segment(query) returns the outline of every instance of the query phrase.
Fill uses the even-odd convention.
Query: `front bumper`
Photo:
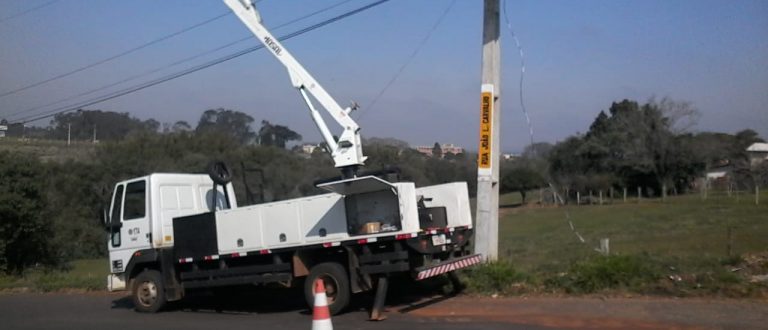
[[[125,273],[120,273],[118,274],[111,274],[107,276],[107,288],[109,292],[126,290]]]

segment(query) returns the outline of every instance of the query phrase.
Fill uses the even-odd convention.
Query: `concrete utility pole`
[[[501,91],[500,82],[500,0],[484,0],[484,18],[482,60],[482,75],[480,117],[480,126],[478,156],[478,177],[475,251],[483,255],[486,261],[495,261],[498,257],[498,221],[500,130]]]

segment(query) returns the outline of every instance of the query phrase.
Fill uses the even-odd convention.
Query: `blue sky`
[[[694,130],[732,132],[751,127],[768,139],[768,1],[507,1],[510,21],[526,52],[525,102],[532,121],[536,141],[554,142],[586,129],[599,111],[624,98],[645,101],[654,96],[692,102],[703,114]],[[416,145],[430,145],[437,141],[476,149],[479,102],[482,1],[457,0],[429,40],[373,108],[368,105],[407,60],[452,1],[393,0],[378,7],[290,40],[284,44],[343,106],[353,99],[363,107],[358,114],[363,136],[394,137]],[[130,1],[62,0],[23,15],[6,19],[49,0],[0,0],[0,94],[81,67],[228,11],[219,0],[134,0]],[[162,122],[188,121],[194,125],[204,109],[223,107],[245,112],[259,121],[264,119],[291,127],[311,142],[321,139],[281,64],[262,50],[205,70],[138,92],[87,108],[126,112],[143,119],[154,118]],[[0,98],[0,119],[11,113],[47,104],[195,55],[249,35],[247,30],[232,14],[204,26],[132,54],[51,83]],[[528,130],[518,102],[520,59],[509,31],[502,27],[502,149],[517,152],[529,143]],[[257,5],[267,26],[274,26],[341,1],[263,0]],[[213,54],[111,89],[125,88],[257,44],[257,40],[249,40]],[[354,0],[312,18],[272,31],[278,36],[371,2]],[[63,106],[89,97],[57,104]]]

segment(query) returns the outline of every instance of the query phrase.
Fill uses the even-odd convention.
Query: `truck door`
[[[151,248],[151,235],[150,231],[147,189],[147,183],[146,179],[139,180],[120,185],[116,188],[112,208],[110,221],[115,222],[120,221],[121,226],[112,230],[109,245],[112,272],[123,272],[131,256],[136,250]]]

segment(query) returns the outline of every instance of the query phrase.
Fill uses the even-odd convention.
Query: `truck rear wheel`
[[[153,270],[145,270],[134,279],[134,284],[132,290],[132,296],[135,310],[139,312],[150,313],[158,312],[166,303],[166,299],[163,281],[160,272]]]
[[[346,269],[340,264],[333,262],[328,262],[315,265],[311,270],[304,283],[304,291],[306,300],[311,310],[314,304],[314,284],[317,279],[322,279],[325,287],[329,310],[332,315],[336,315],[349,305],[351,292],[348,275]]]

